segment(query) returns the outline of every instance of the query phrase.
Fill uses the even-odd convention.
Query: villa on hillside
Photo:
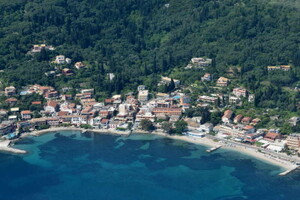
[[[217,86],[221,87],[225,87],[229,85],[229,79],[224,77],[220,77],[217,81]]]

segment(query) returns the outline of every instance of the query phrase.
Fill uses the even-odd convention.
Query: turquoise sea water
[[[69,132],[52,133],[36,137],[27,138],[19,142],[16,147],[30,151],[25,155],[0,154],[0,200],[86,200],[103,199],[130,200],[135,199],[144,200],[166,200],[171,199],[176,200],[187,199],[208,200],[212,199],[221,200],[259,199],[266,200],[287,199],[292,200],[300,199],[300,173],[296,173],[283,177],[276,175],[282,170],[276,167],[235,152],[220,150],[209,154],[205,152],[206,147],[150,135],[133,135],[127,138],[117,136],[86,133],[82,135],[78,132],[67,131]]]

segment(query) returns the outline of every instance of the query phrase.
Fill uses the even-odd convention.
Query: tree
[[[81,123],[80,128],[88,129],[92,129],[92,126],[88,124],[82,124]]]
[[[174,90],[175,88],[175,84],[173,79],[171,79],[171,81],[168,86],[168,92],[170,92]]]
[[[166,133],[171,134],[172,132],[172,123],[168,122],[163,122],[162,124],[162,128]]]
[[[212,112],[210,116],[210,121],[213,125],[217,125],[219,122],[220,124],[222,113],[218,111],[216,112]]]
[[[183,120],[178,120],[180,121],[176,121],[175,124],[175,130],[174,130],[176,134],[177,134],[181,135],[187,128],[187,124],[188,126],[187,122],[186,122]]]
[[[143,121],[142,119],[140,123],[142,130],[149,131],[155,130],[153,129],[155,128],[153,124],[150,120],[147,119],[143,119]]]

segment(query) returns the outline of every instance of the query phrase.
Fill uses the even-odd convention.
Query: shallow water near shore
[[[300,173],[296,172],[284,177],[276,175],[282,170],[277,167],[236,152],[221,149],[212,153],[206,153],[207,147],[153,135],[133,135],[129,137],[88,133],[82,134],[78,131],[63,131],[56,133],[51,133],[35,137],[28,137],[17,143],[15,147],[29,151],[27,155],[20,155],[0,154],[0,200],[59,200],[80,199],[84,200],[105,199],[158,199],[181,199],[214,199],[219,200],[260,199],[264,200],[285,199],[299,199],[300,193]]]

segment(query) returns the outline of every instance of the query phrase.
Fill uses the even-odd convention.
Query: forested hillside
[[[115,92],[127,91],[143,83],[155,91],[159,74],[170,73],[171,69],[184,67],[192,57],[206,56],[214,59],[214,63],[210,71],[216,74],[223,75],[230,66],[240,66],[239,82],[245,82],[245,86],[253,90],[257,89],[263,79],[267,79],[272,83],[290,86],[297,83],[300,77],[297,67],[300,67],[300,19],[299,8],[294,1],[232,0],[118,0],[0,0],[0,68],[4,70],[1,74],[3,86],[10,85],[20,86],[36,83],[58,87],[69,86],[78,86],[94,87],[98,95],[102,96]],[[48,77],[43,74],[53,68],[50,62],[58,54],[62,54],[72,59],[72,63],[83,61],[89,63],[89,67],[70,77]],[[267,76],[266,65],[293,64],[293,70],[285,75],[275,74],[271,77]],[[45,43],[56,47],[55,51],[33,56],[27,54],[34,44]],[[107,79],[106,73],[115,73],[116,77],[112,82]],[[197,77],[199,75],[204,72],[196,72]],[[267,89],[273,92],[278,89]]]

